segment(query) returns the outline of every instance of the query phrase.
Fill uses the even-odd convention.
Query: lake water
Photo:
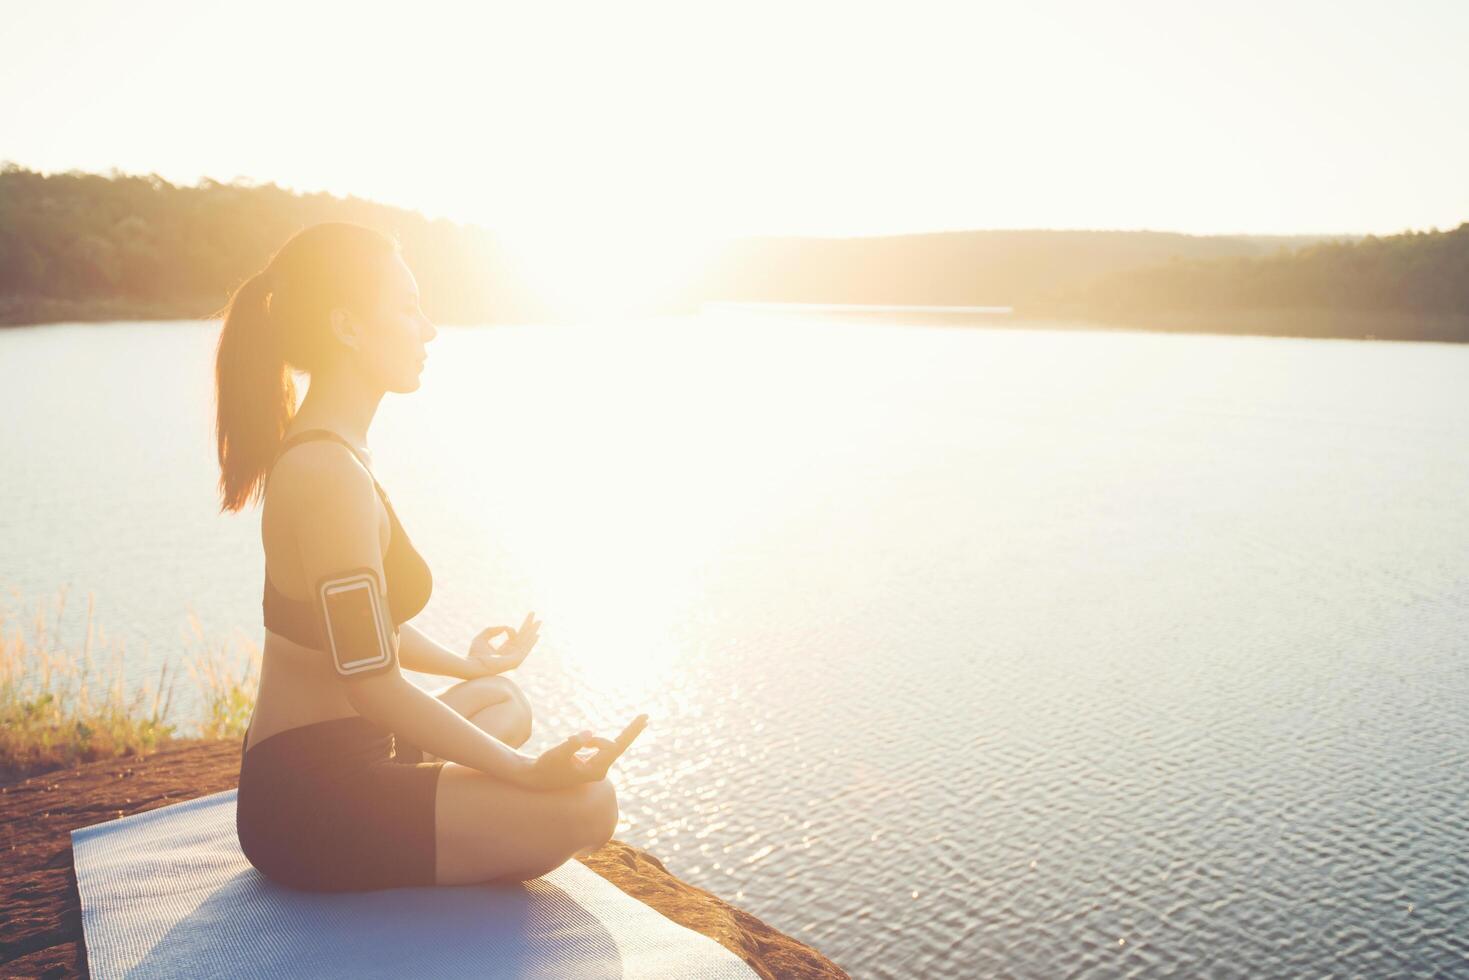
[[[377,474],[435,574],[435,595],[416,623],[458,650],[482,627],[540,615],[543,638],[517,676],[537,710],[532,752],[586,725],[609,735],[640,711],[650,727],[614,771],[624,815],[616,836],[656,853],[676,875],[733,901],[863,977],[1444,975],[1469,973],[1469,347],[1105,331],[962,329],[722,311],[691,318],[555,327],[442,328],[416,394],[386,396],[370,436]],[[98,620],[143,681],[182,652],[191,609],[209,634],[261,640],[259,510],[219,517],[212,431],[211,324],[59,325],[0,331],[0,583],[33,601],[67,585],[73,611],[95,592]],[[194,710],[186,674],[178,690],[183,715]]]

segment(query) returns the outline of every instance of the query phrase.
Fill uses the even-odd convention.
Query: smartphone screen
[[[328,586],[325,592],[328,635],[339,672],[348,673],[384,664],[389,660],[389,647],[374,609],[371,592],[376,585],[368,578],[353,583]]]

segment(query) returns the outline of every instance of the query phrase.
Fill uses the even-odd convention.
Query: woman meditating
[[[434,328],[420,309],[417,283],[392,239],[358,224],[325,222],[287,240],[263,270],[238,287],[224,311],[216,361],[217,438],[224,511],[262,500],[265,641],[257,701],[242,751],[236,822],[243,853],[258,870],[283,884],[316,891],[533,879],[606,842],[614,832],[619,810],[607,769],[640,732],[648,716],[640,714],[615,741],[579,732],[536,758],[517,751],[530,734],[531,710],[523,691],[503,673],[519,665],[535,644],[540,623],[529,613],[518,629],[496,625],[479,633],[460,657],[406,622],[426,606],[432,577],[373,473],[366,435],[383,394],[415,392]],[[435,697],[402,677],[400,668],[462,678]],[[310,373],[310,388],[297,411],[292,369]]]

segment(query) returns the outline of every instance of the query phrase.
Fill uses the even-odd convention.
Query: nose
[[[437,330],[433,323],[425,317],[423,321],[425,329],[422,333],[423,341],[426,343],[434,339],[437,335]]]

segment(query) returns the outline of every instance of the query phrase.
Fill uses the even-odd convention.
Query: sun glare
[[[636,228],[620,228],[614,231],[566,225],[550,225],[532,230],[505,231],[503,239],[531,288],[556,312],[576,319],[629,312],[672,301],[716,246],[712,238],[694,233],[659,230],[639,233]]]
[[[453,420],[448,444],[486,448],[465,456],[463,479],[494,489],[484,505],[516,518],[501,524],[492,543],[535,591],[534,609],[553,630],[560,653],[597,689],[651,697],[696,655],[684,640],[701,611],[708,577],[741,539],[775,490],[763,474],[738,471],[730,459],[729,443],[753,426],[768,429],[775,421],[750,416],[781,410],[741,394],[739,379],[748,376],[754,354],[688,319],[663,324],[641,317],[637,330],[621,331],[616,320],[599,316],[595,324],[504,328],[462,335],[463,355],[438,362],[436,383],[451,395],[439,418]],[[707,373],[696,368],[711,361],[727,365],[729,391],[711,391]],[[487,361],[513,365],[486,387],[483,374]],[[734,496],[740,506],[710,506],[717,487]],[[690,406],[686,411],[670,411],[670,404]],[[703,384],[704,400],[691,389]]]

